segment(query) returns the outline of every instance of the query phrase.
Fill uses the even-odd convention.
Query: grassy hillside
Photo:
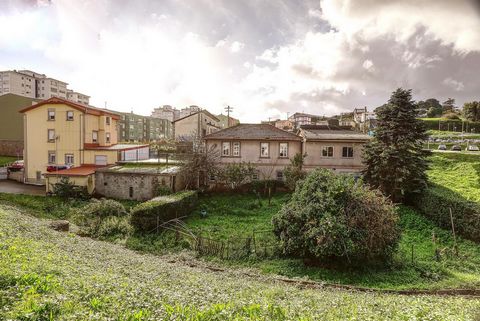
[[[459,193],[465,198],[469,200],[480,202],[480,155],[476,154],[472,155],[461,153],[435,153],[431,158],[431,167],[428,173],[429,179],[433,182]]]
[[[337,290],[321,289],[302,290],[294,286],[276,282],[270,278],[259,276],[246,277],[238,271],[214,272],[201,266],[199,262],[184,256],[159,257],[138,254],[121,246],[57,232],[48,228],[46,222],[25,215],[10,207],[0,206],[0,319],[11,320],[232,320],[395,320],[473,320],[480,312],[480,300],[461,298],[431,297],[427,296],[413,297],[366,293],[355,293]],[[191,268],[192,263],[199,266]]]

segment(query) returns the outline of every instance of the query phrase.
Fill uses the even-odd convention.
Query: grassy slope
[[[436,297],[411,297],[365,293],[356,293],[334,290],[302,290],[290,285],[281,284],[264,277],[245,277],[237,271],[213,272],[202,267],[191,258],[178,256],[160,257],[138,254],[117,245],[92,240],[50,230],[45,222],[20,214],[17,210],[3,206],[0,210],[0,244],[0,319],[25,320],[83,320],[87,319],[104,320],[267,320],[364,320],[368,319],[383,320],[431,319],[454,320],[472,320],[480,311],[480,300]],[[189,267],[188,263],[197,263],[199,267]]]
[[[256,267],[265,273],[281,274],[291,277],[308,277],[315,280],[380,288],[408,289],[413,288],[439,288],[476,287],[480,286],[480,247],[469,241],[459,240],[461,257],[455,257],[448,254],[454,243],[449,232],[436,227],[430,222],[409,208],[401,207],[399,210],[403,234],[398,253],[392,266],[386,269],[362,269],[340,271],[317,267],[305,267],[301,260],[281,258],[273,259],[250,259],[222,261],[215,258],[209,258],[219,263],[234,266]],[[200,200],[201,204],[208,212],[208,217],[203,220],[197,212],[186,220],[188,226],[205,236],[222,240],[251,236],[253,230],[271,230],[271,218],[288,198],[288,194],[274,196],[271,207],[262,199],[262,206],[258,208],[256,198],[252,195],[211,195]],[[165,245],[163,237],[154,235],[145,237],[133,236],[127,242],[127,246],[133,249],[161,254]],[[435,248],[431,240],[433,230],[439,239],[438,247],[445,250],[441,262],[434,261]],[[414,244],[414,261],[411,263],[411,248]],[[270,239],[274,238],[273,233],[269,232]]]
[[[435,153],[431,158],[431,169],[427,172],[431,181],[459,193],[467,199],[474,201],[480,202],[480,155],[471,155],[456,153]]]
[[[3,166],[10,163],[15,161],[16,160],[18,159],[16,157],[6,156],[0,156],[0,166]]]

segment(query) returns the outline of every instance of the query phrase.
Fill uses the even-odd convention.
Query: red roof
[[[111,111],[89,106],[79,104],[72,101],[57,97],[53,97],[42,101],[36,104],[23,109],[18,112],[23,113],[39,107],[48,104],[64,104],[83,112],[87,114],[98,115],[96,116],[106,115],[110,116],[115,119],[119,120],[121,116]]]
[[[94,174],[97,168],[105,167],[106,166],[101,166],[93,165],[87,164],[89,165],[82,165],[77,167],[73,167],[69,169],[66,169],[53,172],[45,173],[45,176],[57,176],[55,175],[62,176],[88,176]]]

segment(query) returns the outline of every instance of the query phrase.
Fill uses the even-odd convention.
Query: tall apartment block
[[[201,108],[195,105],[192,105],[179,110],[169,105],[162,105],[164,106],[155,108],[151,114],[151,117],[157,118],[166,119],[172,122],[178,119],[191,115],[200,111],[201,111]]]
[[[120,113],[121,117],[119,122],[120,126],[119,131],[120,141],[125,142],[140,142],[144,143],[156,141],[163,139],[168,139],[172,137],[172,123],[167,119],[163,119],[139,115],[132,113]]]
[[[180,111],[177,109],[169,105],[163,105],[162,107],[158,107],[153,110],[151,114],[151,117],[163,119],[165,119],[171,122],[172,122],[177,119],[180,118]]]
[[[88,105],[89,103],[89,96],[67,89],[68,83],[52,78],[48,77],[44,74],[40,74],[29,70],[14,70],[12,71],[0,71],[0,95],[11,93],[25,97],[40,99],[48,99],[52,97],[56,97],[71,100],[77,103]]]

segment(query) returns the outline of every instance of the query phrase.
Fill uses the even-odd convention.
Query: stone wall
[[[13,156],[23,158],[23,150],[24,146],[23,141],[7,140],[0,140],[0,155],[3,156]]]
[[[159,185],[163,185],[172,188],[173,180],[175,180],[175,190],[179,190],[181,182],[176,179],[174,175],[158,174],[130,173],[125,173],[102,171],[97,171],[95,175],[96,189],[96,193],[106,197],[118,199],[128,199],[142,201],[148,200],[156,196],[155,193]]]

